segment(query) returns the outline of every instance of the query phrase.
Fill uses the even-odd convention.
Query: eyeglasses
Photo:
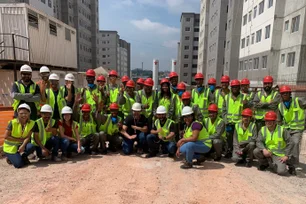
[[[32,73],[23,73],[25,72],[21,73],[21,75],[28,76],[32,75],[30,74]]]

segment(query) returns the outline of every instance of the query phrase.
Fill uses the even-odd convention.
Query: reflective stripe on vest
[[[217,104],[218,108],[218,114],[221,114],[222,112],[223,104],[225,99],[223,95],[221,94],[221,90],[219,89],[215,91],[215,104]]]
[[[135,102],[135,99],[131,98],[125,91],[124,96],[126,100],[125,104],[122,107],[122,112],[123,112],[125,117],[127,117],[131,112],[132,114],[132,106]]]
[[[232,98],[232,94],[229,94],[225,96],[226,104],[226,110],[227,114],[226,115],[228,121],[226,122],[231,123],[236,123],[240,121],[241,119],[241,114],[243,106],[243,103],[242,103],[245,96],[241,94],[239,94],[235,101]]]
[[[176,95],[175,104],[174,103],[175,107],[175,112],[174,121],[177,123],[179,120],[181,116],[181,114],[183,107],[183,103],[181,99],[178,95]]]
[[[84,99],[84,103],[86,103],[90,105],[91,105],[91,112],[95,112],[96,110],[96,102],[94,100],[94,95],[97,95],[98,97],[98,102],[100,103],[102,101],[102,97],[101,93],[97,87],[96,85],[96,88],[92,90],[87,89],[85,90],[85,94],[83,98]],[[83,93],[83,90],[82,91]]]
[[[90,116],[90,121],[88,122],[84,122],[83,120],[83,116],[81,113],[80,117],[79,130],[80,137],[84,138],[85,137],[91,134],[97,133],[96,132],[96,125],[91,115]]]
[[[155,126],[157,129],[157,130],[161,128],[162,128],[162,131],[158,134],[161,135],[163,138],[168,136],[170,132],[170,127],[173,122],[172,120],[168,119],[166,121],[162,127],[161,126],[160,121],[158,118],[155,122]],[[164,139],[162,140],[167,142],[169,140],[164,140]],[[172,141],[174,138],[171,140]]]
[[[305,114],[304,110],[300,108],[298,98],[297,96],[293,101],[292,99],[289,109],[286,108],[284,104],[285,103],[280,103],[278,106],[279,109],[282,116],[283,116],[283,120],[284,122],[283,127],[286,128],[294,130],[304,130],[305,124]]]
[[[209,135],[206,128],[203,125],[203,127],[199,134],[197,141],[202,141],[206,146],[211,148],[212,146],[212,141],[209,137]],[[193,133],[192,132],[192,126],[194,122],[196,122],[201,124],[203,124],[197,121],[195,121],[188,127],[186,127],[184,135],[184,138],[189,139],[187,138],[191,138]]]
[[[238,143],[244,142],[246,141],[250,142],[250,140],[253,135],[253,129],[255,128],[255,124],[254,123],[250,123],[247,129],[245,131],[242,127],[242,123],[237,123],[235,126],[236,131],[237,135]]]
[[[219,117],[217,117],[214,123],[212,123],[210,118],[205,118],[204,121],[206,127],[208,131],[208,134],[211,135],[216,133],[217,131],[217,129],[216,129],[223,120]],[[221,137],[224,141],[226,138],[226,133],[225,131],[221,134]]]
[[[271,134],[267,127],[262,127],[261,132],[262,135],[264,139],[266,148],[271,151],[274,155],[282,157],[285,156],[285,152],[286,144],[283,138],[283,134],[284,128],[278,125],[277,126],[274,131],[273,134]]]
[[[25,94],[25,89],[24,85],[20,82],[15,82],[16,86],[17,85],[19,92],[19,93],[24,94]],[[18,100],[14,99],[13,102],[12,106],[15,112],[16,110],[17,112],[17,109],[20,104],[20,100]],[[30,86],[29,93],[34,94],[35,94],[36,86],[36,84],[34,83]],[[40,102],[35,102],[35,105],[38,111],[40,108]]]
[[[192,103],[198,105],[200,110],[203,115],[204,118],[208,117],[208,112],[209,100],[209,96],[210,90],[208,88],[204,88],[204,91],[201,93],[200,94],[197,90],[197,88],[196,88],[192,90]]]
[[[144,105],[149,104],[149,108],[148,109],[144,109],[143,112],[143,113],[147,119],[152,113],[152,110],[155,99],[155,93],[156,95],[155,91],[152,91],[151,97],[147,98],[145,93],[143,89],[140,93],[141,103],[142,104]]]
[[[260,103],[268,103],[272,101],[273,99],[274,101],[274,99],[277,94],[277,92],[273,90],[272,91],[266,98],[264,95],[263,91],[258,92],[257,95],[260,100]],[[257,108],[255,112],[255,118],[258,120],[263,120],[264,116],[267,111],[271,111],[267,109],[263,109]]]

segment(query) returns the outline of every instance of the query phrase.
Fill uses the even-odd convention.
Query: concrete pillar
[[[153,75],[154,84],[153,88],[154,90],[158,88],[159,82],[159,60],[155,59],[153,61],[153,71],[152,69]]]

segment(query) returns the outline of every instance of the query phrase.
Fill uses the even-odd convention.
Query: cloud
[[[153,22],[146,18],[145,18],[141,20],[134,20],[130,21],[131,23],[132,24],[140,30],[145,31],[151,31],[159,34],[168,35],[175,34],[180,32],[180,29],[173,27],[168,26],[160,23],[158,22]]]
[[[122,8],[127,6],[131,6],[135,3],[131,0],[119,0],[118,2],[118,0],[111,6],[114,8],[118,8],[116,9]]]
[[[165,41],[163,42],[163,46],[169,48],[173,49],[177,49],[178,47],[178,41],[176,40],[168,40],[170,41]]]
[[[145,5],[149,5],[153,6],[166,8],[169,12],[173,13],[192,12],[199,12],[200,10],[200,1],[198,0],[135,0],[139,3]]]

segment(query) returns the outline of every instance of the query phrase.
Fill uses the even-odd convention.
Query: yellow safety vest
[[[162,131],[158,134],[160,135],[164,138],[168,136],[170,132],[170,128],[171,124],[175,121],[173,121],[169,119],[167,119],[163,126],[161,126],[160,121],[158,118],[155,122],[155,126],[157,129],[157,130],[161,128],[162,128]],[[167,142],[169,140],[163,139],[163,141]],[[171,141],[174,141],[174,138],[172,138]]]
[[[265,126],[261,128],[261,133],[265,142],[265,145],[267,149],[271,151],[274,155],[281,157],[285,156],[286,143],[284,140],[283,136],[284,132],[284,128],[281,126],[277,125],[272,135],[270,131],[269,131],[267,127],[265,127]]]
[[[97,95],[99,99],[98,102],[101,102],[102,98],[101,92],[99,90],[97,86],[96,87],[96,88],[92,90],[86,89],[85,92],[83,99],[84,97],[84,103],[86,103],[90,105],[91,105],[91,112],[95,112],[96,110],[96,102],[94,100],[94,95]],[[81,91],[82,93],[84,89],[82,89]]]
[[[46,132],[45,127],[45,126],[44,122],[42,118],[41,118],[37,120],[36,121],[37,126],[38,124],[39,134],[39,139],[44,146],[48,140],[52,137],[52,133],[50,132]],[[31,142],[33,145],[38,146],[38,145],[35,141],[34,136],[34,132],[32,135]],[[51,122],[50,127],[52,128],[55,124],[56,121],[53,119],[51,119]]]
[[[166,108],[167,112],[169,111],[170,107],[170,106],[174,101],[174,97],[176,97],[176,95],[171,93],[171,94],[170,98],[162,97],[161,99],[161,93],[158,93],[158,106],[164,106]]]
[[[24,94],[25,94],[25,89],[24,85],[20,82],[19,81],[14,83],[17,85],[19,92],[19,93]],[[17,112],[17,109],[20,104],[20,100],[18,100],[14,99],[13,102],[12,106],[15,112],[16,110]],[[37,86],[34,82],[30,87],[29,93],[34,94],[35,94],[36,86]],[[35,102],[35,107],[36,105],[37,110],[40,110],[40,102]]]
[[[197,104],[199,106],[201,113],[202,113],[204,118],[207,118],[208,116],[208,107],[210,102],[209,99],[210,89],[204,87],[203,92],[201,93],[198,92],[197,88],[193,89],[191,95],[192,93],[192,102],[193,104]]]
[[[226,110],[227,114],[226,115],[228,124],[229,123],[238,123],[241,119],[242,115],[241,117],[243,106],[243,99],[244,101],[246,96],[242,94],[239,94],[235,101],[233,100],[232,95],[231,93],[225,96],[226,106]]]
[[[208,134],[211,135],[216,133],[217,132],[216,128],[218,127],[221,122],[224,122],[222,121],[224,120],[219,117],[217,117],[215,122],[213,123],[212,123],[210,118],[206,118],[204,119],[204,123],[208,131]],[[221,139],[225,141],[226,139],[226,132],[224,131],[221,136]]]
[[[136,102],[134,98],[131,98],[125,91],[124,96],[126,101],[125,104],[122,105],[122,111],[124,115],[124,117],[127,117],[131,112],[133,104]],[[136,93],[135,91],[135,95],[136,97]]]
[[[120,93],[119,88],[118,86],[114,87],[110,87],[109,85],[108,90],[109,88],[109,93],[110,103],[118,103],[118,99],[119,93]]]
[[[197,141],[202,141],[206,146],[210,148],[212,147],[212,142],[210,138],[209,140],[209,135],[206,128],[203,125],[203,127],[199,134]],[[192,137],[192,126],[194,122],[198,122],[198,123],[203,124],[199,122],[198,121],[194,121],[189,127],[186,127],[184,137],[185,138],[187,139]]]
[[[108,135],[113,135],[119,132],[119,128],[118,124],[122,119],[120,118],[122,117],[117,116],[118,118],[118,123],[115,124],[112,123],[111,119],[111,115],[110,113],[107,117],[107,118],[106,122],[102,125],[100,125],[99,131],[103,131],[104,132]]]
[[[218,114],[222,114],[222,110],[225,97],[224,99],[224,96],[220,93],[222,93],[220,89],[217,89],[214,94],[215,101],[214,101],[215,103],[218,107]]]
[[[242,127],[242,123],[238,123],[235,125],[235,129],[237,134],[238,139],[238,143],[247,141],[250,142],[250,140],[253,135],[253,129],[255,128],[255,124],[254,123],[250,123],[247,129],[244,131]]]
[[[266,98],[265,96],[263,92],[264,91],[261,91],[257,93],[258,97],[259,98],[261,103],[268,103],[272,101],[275,97],[277,94],[277,92],[273,90],[272,91]],[[267,109],[263,109],[257,108],[255,112],[255,116],[256,120],[263,120],[264,116],[265,115],[267,111],[271,111]]]
[[[183,103],[181,99],[177,94],[176,97],[175,102],[177,102],[173,105],[175,105],[175,114],[174,118],[175,118],[174,120],[176,123],[179,122],[180,118],[182,114],[181,115],[183,107]]]
[[[144,109],[143,112],[143,113],[147,119],[151,114],[152,116],[152,112],[154,101],[155,103],[155,97],[156,93],[153,89],[151,96],[148,98],[147,98],[145,93],[143,89],[142,91],[139,92],[139,95],[141,99],[141,104],[144,105],[149,104],[149,108],[148,109]]]
[[[46,104],[49,104],[52,108],[54,111],[55,103],[57,103],[58,107],[59,114],[60,113],[61,113],[62,108],[66,106],[66,100],[65,100],[63,92],[59,90],[58,92],[57,99],[55,102],[55,98],[54,91],[52,89],[48,89],[46,90],[47,100]]]
[[[12,127],[11,136],[15,138],[26,138],[28,135],[32,130],[35,124],[35,122],[31,120],[27,123],[23,131],[22,126],[19,122],[17,118],[12,120],[11,119],[12,125]],[[22,142],[11,141],[5,138],[3,146],[3,150],[5,153],[12,154],[16,154],[20,145],[22,145]]]
[[[82,113],[80,116],[80,121],[78,125],[79,126],[78,131],[81,138],[84,138],[91,134],[95,134],[97,132],[96,129],[96,124],[91,115],[90,116],[90,121],[86,122],[83,119]]]

